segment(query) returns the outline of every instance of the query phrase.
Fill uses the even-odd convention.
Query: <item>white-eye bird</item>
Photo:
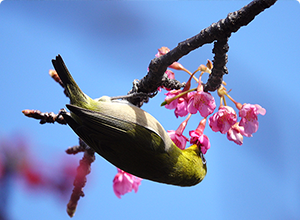
[[[80,138],[100,155],[115,166],[138,177],[158,182],[163,183],[181,186],[192,186],[197,184],[203,180],[207,172],[206,162],[200,149],[197,145],[193,145],[186,149],[181,150],[174,144],[161,124],[150,114],[126,101],[118,100],[112,100],[107,95],[94,100],[82,92],[70,74],[60,55],[51,61],[55,69],[63,83],[71,103],[66,105],[72,114],[63,113],[63,116],[67,123]]]

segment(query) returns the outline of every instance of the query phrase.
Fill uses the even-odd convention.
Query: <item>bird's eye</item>
[[[200,156],[202,160],[202,163],[205,164],[206,164],[206,160],[203,153],[201,152],[200,151]]]

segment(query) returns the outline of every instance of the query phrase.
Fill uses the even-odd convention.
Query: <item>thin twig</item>
[[[75,213],[79,199],[84,196],[83,188],[85,185],[87,180],[86,176],[91,172],[91,165],[95,160],[95,151],[87,145],[85,143],[83,140],[79,139],[79,146],[76,146],[70,150],[70,147],[67,151],[67,153],[75,154],[79,152],[84,152],[83,158],[80,161],[80,163],[77,169],[77,173],[73,184],[74,186],[69,202],[67,205],[67,212],[70,217],[73,217]]]
[[[22,112],[25,116],[40,120],[40,124],[51,123],[57,122],[57,123],[65,125],[66,124],[67,124],[63,117],[60,113],[56,114],[52,112],[42,112],[38,110],[31,110],[25,109],[27,110],[23,110]]]
[[[59,85],[64,89],[64,93],[68,98],[68,95],[64,85],[62,81],[56,71],[51,69],[50,71],[49,69],[49,74],[51,77],[51,78],[55,80],[55,82],[59,83]]]

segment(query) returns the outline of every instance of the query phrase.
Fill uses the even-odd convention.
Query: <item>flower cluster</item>
[[[213,116],[209,118],[209,124],[213,131],[218,132],[218,131],[223,134],[227,134],[228,140],[233,141],[239,145],[243,145],[243,137],[252,137],[252,134],[258,130],[258,114],[265,115],[266,110],[257,104],[246,104],[248,103],[243,104],[236,102],[227,92],[225,87],[221,86],[218,90],[218,94],[221,99],[221,103],[218,111]],[[226,104],[225,96],[229,98],[235,105],[239,112],[240,121],[237,123],[237,115],[233,108],[229,106],[223,106],[223,100]]]
[[[46,192],[57,195],[60,198],[65,198],[72,189],[72,183],[76,173],[76,161],[64,158],[59,162],[57,161],[58,166],[54,167],[52,163],[48,165],[32,155],[29,145],[23,137],[19,136],[15,136],[9,139],[1,137],[0,142],[0,183],[4,192],[8,186],[7,184],[12,179],[23,185],[28,192]],[[0,198],[4,201],[6,198]]]
[[[184,88],[180,90],[170,90],[167,88],[162,88],[168,91],[165,100],[161,105],[166,107],[168,109],[174,109],[175,118],[188,116],[179,126],[176,130],[168,130],[168,133],[171,139],[177,147],[183,150],[185,149],[187,142],[197,145],[203,154],[206,154],[210,146],[209,138],[204,134],[207,118],[209,126],[213,131],[222,133],[227,135],[228,140],[233,141],[239,145],[243,145],[243,136],[252,137],[252,134],[256,132],[258,128],[258,114],[264,115],[267,111],[259,105],[243,104],[236,102],[227,92],[223,84],[218,90],[218,94],[220,98],[220,105],[217,112],[213,114],[213,113],[216,108],[215,98],[208,92],[204,92],[201,78],[204,73],[210,74],[213,67],[212,62],[208,60],[207,65],[201,65],[192,73],[184,67],[179,62],[175,62],[168,67],[177,70],[181,70],[189,74],[190,76]],[[118,169],[118,172],[113,181],[113,188],[116,195],[119,199],[123,195],[134,190],[136,193],[137,191],[142,179]],[[183,135],[185,129],[189,120],[193,114],[199,113],[203,118],[196,129],[189,131],[190,139]],[[229,98],[235,105],[239,112],[240,121],[238,122],[237,114],[233,108],[226,105],[225,96]],[[161,47],[155,56],[159,57],[171,51],[166,47]],[[171,79],[175,78],[175,73],[168,69],[165,73]],[[191,80],[193,79],[198,83],[197,88],[191,89]],[[200,72],[199,78],[195,78],[195,73]],[[161,92],[161,87],[157,89]]]
[[[178,62],[173,63],[169,68],[186,71],[191,76],[182,90],[172,90],[167,92],[165,100],[161,105],[164,106],[168,109],[174,109],[174,113],[177,118],[180,117],[188,116],[180,125],[176,131],[172,130],[168,131],[170,137],[179,149],[184,149],[188,140],[192,144],[197,144],[204,155],[210,147],[210,143],[208,137],[203,134],[207,118],[208,116],[208,124],[213,131],[222,133],[227,135],[228,140],[233,141],[239,145],[243,145],[243,137],[252,137],[252,134],[256,132],[258,128],[258,114],[264,115],[267,111],[258,104],[242,104],[237,102],[227,93],[226,88],[222,85],[218,90],[218,94],[220,98],[220,105],[217,112],[210,116],[214,112],[216,105],[214,97],[208,92],[204,92],[201,79],[203,73],[211,73],[213,66],[209,59],[206,66],[200,65],[197,70],[193,73],[191,73]],[[192,114],[195,114],[199,112],[203,118],[196,129],[189,132],[190,140],[182,134]],[[231,107],[226,105],[225,97],[228,97],[235,105],[239,112],[239,122],[235,110]],[[162,47],[156,55],[157,57],[169,52],[169,48]],[[192,76],[198,84],[197,88],[190,89]],[[201,72],[199,79],[195,79],[194,74],[197,72]],[[176,76],[172,75],[172,79]]]

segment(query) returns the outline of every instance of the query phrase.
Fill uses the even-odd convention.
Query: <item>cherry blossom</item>
[[[183,135],[183,133],[187,124],[188,121],[191,116],[190,114],[180,125],[176,131],[172,130],[168,130],[167,132],[171,139],[177,147],[183,150],[184,148],[185,150],[186,143],[188,140],[188,138]]]
[[[237,120],[237,116],[233,108],[229,106],[220,106],[218,112],[217,112],[212,116],[209,119],[209,125],[213,131],[217,132],[219,131],[223,134],[227,133],[232,126],[233,125],[235,124]]]
[[[173,90],[171,91],[170,91],[164,94],[166,95],[165,101],[168,103],[164,106],[168,109],[172,109],[176,108],[178,103],[178,99],[175,99],[170,102],[167,101],[170,100],[181,93],[181,90]]]
[[[237,122],[235,125],[234,125],[228,130],[227,135],[227,139],[231,141],[234,141],[236,144],[241,145],[243,144],[243,136],[241,132],[242,129],[243,131],[243,127],[240,127]]]
[[[191,138],[190,139],[190,143],[193,144],[198,144],[196,145],[200,147],[202,153],[205,154],[210,147],[210,143],[209,138],[205,135],[203,133],[205,126],[206,122],[206,118],[205,118],[201,120],[197,128],[197,129],[190,131],[189,134]]]
[[[187,109],[189,113],[194,114],[196,114],[198,110],[199,112],[202,117],[206,117],[211,114],[212,114],[216,107],[215,101],[213,96],[209,93],[201,91],[197,91],[191,95],[189,101],[187,105]]]
[[[243,104],[243,105],[239,112],[239,115],[241,118],[239,125],[240,126],[244,127],[244,133],[250,135],[254,133],[258,130],[259,123],[258,122],[258,117],[256,117],[260,114],[265,116],[266,110],[259,105],[257,104]]]
[[[175,107],[175,111],[174,112],[176,117],[178,118],[179,116],[182,117],[186,116],[189,112],[187,106],[188,108],[188,104],[190,97],[192,97],[195,92],[191,92],[187,93],[189,88],[189,84],[187,83],[188,87],[187,85],[183,90],[172,90],[165,94],[166,96],[165,101],[162,105],[166,104],[165,105],[165,107],[168,109],[174,109]]]
[[[137,177],[122,170],[118,168],[117,167],[118,172],[114,178],[113,183],[113,190],[115,194],[118,198],[121,198],[121,196],[133,190],[136,192],[138,191],[138,188],[141,183],[142,179]]]

